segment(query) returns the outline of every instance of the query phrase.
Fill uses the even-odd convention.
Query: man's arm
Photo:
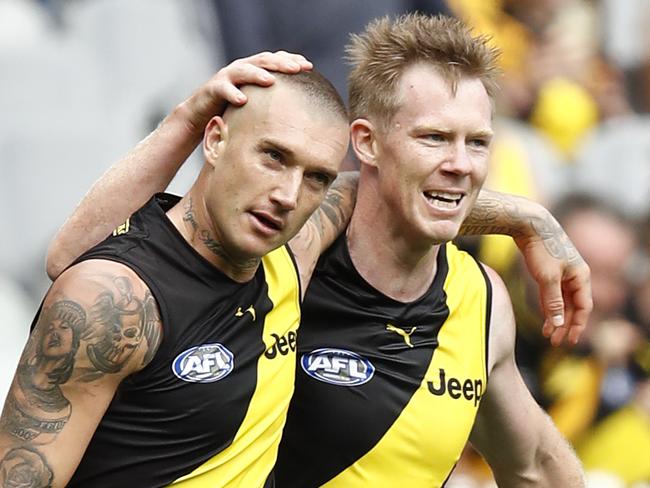
[[[237,88],[245,84],[272,85],[275,79],[267,70],[291,73],[311,69],[312,64],[301,56],[280,51],[276,53],[262,53],[235,61],[223,68],[189,98],[175,108],[148,137],[143,140],[122,159],[116,163],[94,184],[73,213],[60,229],[48,249],[47,272],[51,279],[55,279],[64,269],[86,250],[102,240],[118,225],[139,208],[155,193],[165,189],[180,167],[202,139],[205,126],[212,117],[223,112],[226,104],[243,105],[247,97]]]
[[[298,262],[303,295],[306,290],[317,261],[321,253],[328,248],[346,227],[351,217],[356,200],[356,193],[358,181],[358,171],[341,172],[328,191],[323,202],[300,231],[289,243],[290,247]]]
[[[121,381],[128,375],[144,367],[152,358],[160,343],[162,329],[156,303],[145,285],[130,269],[113,262],[93,260],[79,264],[69,269],[53,284],[46,297],[36,325],[23,352],[0,418],[0,486],[64,487],[73,474],[95,430]]]
[[[523,488],[527,487],[546,488],[581,488],[585,486],[582,469],[575,454],[565,439],[559,433],[546,413],[537,405],[524,383],[516,366],[514,354],[515,326],[511,303],[503,282],[494,271],[487,269],[493,286],[493,301],[489,344],[490,356],[490,373],[486,392],[482,399],[470,440],[490,465],[499,488]]]
[[[550,337],[552,345],[560,345],[567,337],[570,344],[576,344],[586,325],[593,306],[591,294],[590,269],[562,228],[548,210],[541,205],[522,197],[486,190],[482,190],[474,207],[461,228],[460,235],[503,234],[512,236],[525,259],[528,269],[540,288],[541,303],[545,318],[543,332],[546,337]]]

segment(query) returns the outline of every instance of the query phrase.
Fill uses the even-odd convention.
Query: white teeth
[[[428,200],[431,205],[439,208],[448,209],[454,209],[457,207],[458,203],[457,201],[447,201],[433,198],[429,198]]]
[[[435,198],[435,197],[442,198],[449,200],[459,200],[463,196],[460,194],[455,193],[439,192],[425,192],[428,197]]]
[[[463,195],[458,193],[436,192],[424,192],[425,195],[430,204],[439,208],[452,209],[457,207],[462,199]]]

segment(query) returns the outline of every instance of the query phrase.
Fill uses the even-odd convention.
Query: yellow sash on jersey
[[[257,375],[257,384],[245,417],[231,445],[211,458],[192,472],[171,484],[176,488],[255,488],[263,486],[276,461],[278,447],[294,385],[296,356],[294,348],[285,355],[278,355],[271,360],[262,354],[258,360]],[[264,319],[263,341],[267,349],[275,344],[274,334],[284,338],[291,331],[295,334],[298,328],[300,319],[299,282],[296,270],[288,250],[283,246],[268,254],[262,259],[270,298],[274,306]]]

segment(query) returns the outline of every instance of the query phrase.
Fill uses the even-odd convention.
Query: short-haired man
[[[153,199],[115,231],[111,237],[82,256],[56,279],[46,296],[17,369],[0,421],[0,486],[49,487],[264,486],[273,466],[293,387],[296,331],[300,320],[300,289],[305,287],[322,247],[336,231],[310,232],[310,243],[299,246],[294,258],[285,243],[292,238],[299,242],[315,224],[303,225],[322,202],[348,147],[348,122],[346,108],[333,86],[317,72],[300,70],[302,57],[268,55],[272,67],[292,74],[276,74],[272,88],[246,87],[247,104],[229,107],[221,117],[212,118],[204,134],[204,165],[190,191],[181,199],[163,195]],[[278,354],[271,354],[267,345],[276,340]]]

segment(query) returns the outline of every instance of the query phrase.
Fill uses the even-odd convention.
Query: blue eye
[[[428,134],[426,137],[431,140],[436,142],[440,142],[444,141],[444,136],[440,134],[434,133],[432,134]]]
[[[469,141],[470,144],[477,147],[487,147],[489,142],[483,139],[473,139]]]
[[[275,161],[282,161],[282,155],[279,151],[272,149],[265,149],[264,152],[271,159]]]

